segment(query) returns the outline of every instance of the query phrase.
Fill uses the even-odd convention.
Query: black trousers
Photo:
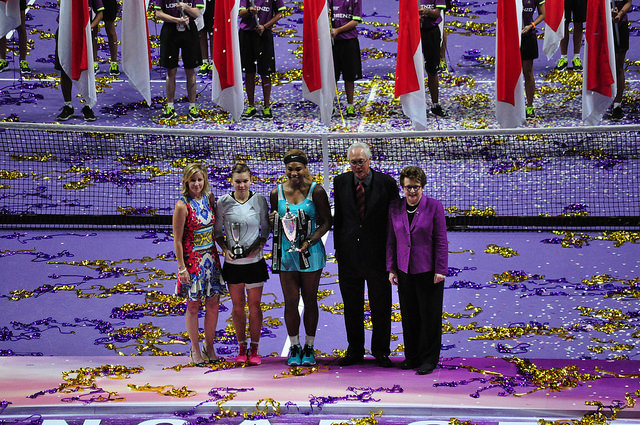
[[[435,366],[438,364],[441,349],[443,296],[444,282],[433,285],[434,272],[415,274],[407,274],[399,271],[398,280],[398,293],[402,319],[403,339],[405,350],[405,358],[411,362],[418,364],[430,363]]]
[[[358,356],[364,354],[365,335],[364,330],[364,296],[365,280],[367,285],[372,325],[371,353],[375,356],[389,355],[390,351],[391,317],[391,285],[386,271],[369,271],[365,276],[346,272],[339,272],[339,284],[344,306],[344,317],[349,353]]]

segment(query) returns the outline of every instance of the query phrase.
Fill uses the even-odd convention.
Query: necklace
[[[407,212],[410,214],[412,214],[416,212],[418,205],[415,205],[412,211],[411,209],[410,211],[409,206],[407,203]]]

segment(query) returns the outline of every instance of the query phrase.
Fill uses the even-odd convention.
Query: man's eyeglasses
[[[365,164],[368,160],[369,159],[361,159],[357,160],[350,160],[349,163],[353,166],[361,166]]]
[[[405,185],[407,186],[403,186],[405,190],[412,192],[416,192],[423,188],[419,185]]]

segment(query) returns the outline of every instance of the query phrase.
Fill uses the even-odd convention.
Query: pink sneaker
[[[251,347],[251,352],[248,361],[250,365],[260,365],[261,363],[261,357],[258,353],[258,347],[256,343],[256,345],[252,344]]]
[[[239,353],[235,360],[236,363],[246,363],[247,361],[247,347],[246,343],[244,344],[240,344],[239,347]]]

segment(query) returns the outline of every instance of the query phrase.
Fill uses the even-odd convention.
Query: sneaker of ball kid
[[[118,62],[111,62],[109,72],[110,76],[118,76],[120,75],[120,71]]]
[[[443,118],[448,116],[447,114],[442,108],[440,104],[436,104],[435,106],[431,108],[431,112],[435,115]]]
[[[572,60],[573,70],[576,71],[582,71],[583,69],[582,63],[580,58],[577,57]]]
[[[70,106],[64,105],[61,110],[56,119],[58,121],[66,121],[72,117],[74,113],[74,108]]]
[[[267,119],[271,119],[273,118],[273,114],[269,105],[268,107],[264,107],[262,110],[262,118]]]
[[[354,106],[347,106],[346,109],[346,117],[348,118],[352,118],[356,116],[356,111]]]
[[[535,110],[533,106],[527,106],[526,109],[526,117],[527,119],[531,119],[535,117]]]
[[[200,110],[195,106],[194,106],[189,109],[188,114],[189,119],[196,121],[201,120],[202,116],[201,118]]]
[[[565,58],[560,58],[555,68],[555,69],[559,71],[565,71],[568,65],[568,60]]]
[[[20,72],[23,74],[31,74],[32,72],[30,68],[29,63],[25,60],[21,60],[19,64]]]
[[[209,66],[208,62],[203,62],[198,71],[198,75],[207,75],[209,72]]]
[[[171,119],[177,117],[177,113],[176,113],[175,109],[168,106],[165,106],[160,117],[162,119]]]
[[[249,119],[253,117],[257,114],[257,109],[253,106],[249,106],[242,115],[242,118],[245,119]]]
[[[90,122],[95,121],[96,117],[92,109],[87,105],[85,105],[82,109],[83,116],[85,121]]]
[[[5,71],[8,67],[8,61],[5,59],[0,59],[0,72],[1,72]]]
[[[624,113],[620,105],[612,109],[611,118],[611,119],[616,120],[620,120],[624,118]]]

